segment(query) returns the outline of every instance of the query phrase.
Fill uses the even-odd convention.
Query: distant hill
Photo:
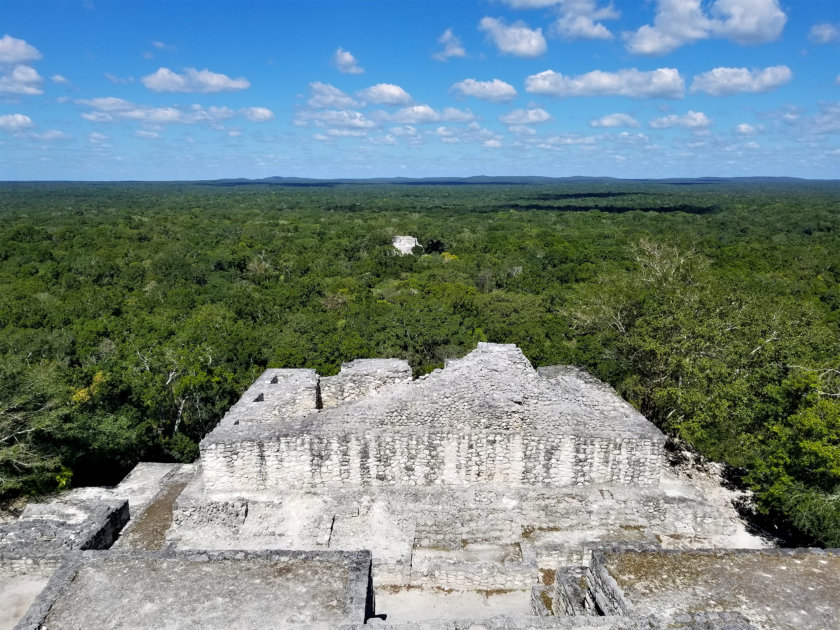
[[[737,177],[729,178],[717,177],[653,179],[649,178],[625,179],[609,177],[593,177],[583,176],[561,177],[529,176],[482,176],[469,177],[379,178],[353,179],[348,178],[326,179],[275,176],[261,179],[236,178],[232,179],[204,180],[194,182],[199,184],[221,186],[271,185],[309,187],[324,187],[353,184],[363,185],[376,184],[409,185],[445,185],[449,186],[470,185],[523,185],[546,184],[641,182],[681,185],[692,185],[738,183],[788,183],[818,181],[837,181],[835,180],[809,180],[791,177]]]

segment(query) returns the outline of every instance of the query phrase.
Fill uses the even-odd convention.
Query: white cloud
[[[423,124],[435,122],[439,122],[441,118],[440,114],[428,105],[416,105],[400,109],[391,116],[390,120],[397,123],[408,124]]]
[[[390,130],[391,134],[402,137],[417,137],[418,135],[416,128],[410,125],[403,125],[405,126],[393,127]]]
[[[811,29],[808,36],[811,41],[817,44],[828,44],[840,41],[840,24],[836,25],[828,23],[815,24]]]
[[[601,21],[620,18],[620,12],[616,10],[611,3],[603,7],[598,7],[597,0],[560,0],[560,15],[552,28],[552,32],[564,39],[571,40],[585,39],[596,40],[604,40],[613,39],[613,34]]]
[[[382,111],[378,112],[379,117],[390,122],[406,125],[413,125],[434,123],[441,122],[470,122],[475,118],[474,114],[468,109],[464,110],[460,110],[456,108],[448,107],[439,112],[426,104],[416,105],[402,108],[393,113],[389,113]]]
[[[17,131],[35,126],[33,122],[29,116],[17,113],[15,114],[0,115],[0,129],[9,132]]]
[[[756,44],[775,40],[781,33],[787,21],[787,16],[780,8],[777,0],[718,0],[712,5],[713,25],[713,34],[726,38],[741,44]]]
[[[268,122],[275,119],[275,115],[270,109],[263,107],[247,107],[239,110],[239,113],[251,122]]]
[[[17,65],[12,68],[11,73],[0,75],[0,93],[6,93],[26,95],[36,95],[44,93],[41,87],[43,80],[36,70],[30,66],[22,65]]]
[[[531,29],[524,22],[518,21],[509,25],[501,19],[485,17],[479,22],[479,29],[486,32],[488,36],[502,53],[509,54],[520,57],[536,57],[546,52],[547,45],[541,28]]]
[[[336,51],[333,57],[333,65],[341,72],[347,74],[360,74],[364,73],[364,69],[359,64],[353,54],[339,47]]]
[[[411,103],[413,99],[403,88],[397,85],[384,83],[380,83],[360,91],[356,94],[361,98],[368,102],[377,104],[398,106],[399,105],[407,105]]]
[[[530,135],[532,136],[537,134],[537,131],[533,127],[526,125],[511,125],[508,127],[508,131],[514,134],[519,135]]]
[[[528,139],[528,143],[533,143],[537,148],[555,150],[568,146],[579,145],[593,145],[597,143],[597,138],[592,136],[585,136],[580,134],[570,133],[564,134],[556,134],[545,137],[537,137]]]
[[[117,119],[110,114],[103,112],[83,112],[80,117],[91,122],[113,122]]]
[[[809,122],[810,131],[817,134],[826,134],[830,133],[835,134],[840,133],[840,102],[835,103],[820,103],[820,112],[812,118]]]
[[[469,109],[461,110],[451,107],[445,107],[441,114],[441,120],[447,122],[463,123],[473,121],[476,117]]]
[[[82,118],[94,122],[114,122],[122,120],[130,120],[154,125],[212,123],[231,118],[236,115],[234,111],[227,107],[203,107],[197,104],[182,108],[170,107],[152,107],[140,105],[115,97],[103,97],[87,100],[77,100],[76,103],[90,107],[96,111],[82,113]]]
[[[756,134],[758,130],[756,127],[747,123],[742,123],[737,125],[734,129],[736,133],[747,136]]]
[[[137,107],[135,104],[120,98],[114,97],[101,97],[87,100],[83,99],[75,101],[79,104],[85,105],[95,109],[108,112],[113,111],[121,111],[133,109]]]
[[[541,108],[535,108],[533,109],[516,109],[500,116],[499,119],[502,123],[509,125],[527,125],[548,122],[552,117],[548,112]]]
[[[658,0],[656,13],[653,25],[645,25],[632,33],[625,33],[628,51],[636,54],[660,55],[669,53],[683,45],[713,37],[723,37],[741,44],[755,44],[774,40],[780,35],[788,18],[780,8],[777,0],[714,0],[710,8],[711,16],[705,13],[701,0]]]
[[[454,84],[451,89],[458,92],[462,96],[472,96],[477,98],[494,102],[502,102],[509,101],[516,97],[517,93],[513,86],[505,82],[498,79],[494,79],[490,81],[480,81],[470,78]]]
[[[700,129],[708,127],[712,125],[713,121],[706,116],[703,112],[690,111],[682,116],[673,114],[658,118],[652,119],[649,123],[650,127],[656,129],[663,129],[675,127],[680,127],[688,129]]]
[[[715,96],[726,95],[744,92],[757,93],[770,91],[790,81],[792,77],[791,69],[783,64],[766,68],[762,70],[756,69],[751,71],[746,68],[735,68],[719,67],[695,77],[691,87],[692,92],[701,91]]]
[[[126,78],[122,78],[115,75],[111,73],[106,72],[104,75],[108,81],[114,84],[122,84],[132,83],[136,80],[132,77]]]
[[[310,92],[311,96],[307,102],[307,105],[312,108],[324,108],[343,109],[355,107],[359,105],[357,101],[339,89],[330,84],[321,83],[316,81],[309,84]]]
[[[365,137],[367,134],[367,132],[362,130],[346,129],[328,129],[327,132],[328,135],[334,137]]]
[[[600,118],[591,120],[589,124],[594,128],[636,127],[640,126],[639,122],[629,115],[624,113],[612,113],[604,116]]]
[[[171,51],[176,49],[175,45],[170,45],[165,43],[161,41],[152,41],[152,45],[155,49],[162,50],[167,50]]]
[[[466,143],[472,143],[490,147],[500,146],[504,136],[500,134],[485,128],[473,121],[463,127],[453,127],[441,126],[432,132],[427,132],[428,134],[436,136],[440,142],[447,144]]]
[[[35,47],[30,45],[25,40],[14,38],[7,34],[0,38],[0,63],[5,64],[16,64],[34,61],[42,58],[41,54]]]
[[[461,58],[466,57],[466,52],[460,39],[452,33],[452,29],[447,29],[438,39],[438,43],[442,46],[441,50],[431,56],[438,61],[445,61],[453,57],[457,57]]]
[[[26,136],[44,142],[63,141],[72,139],[72,136],[62,131],[52,129],[41,133],[29,132]]]
[[[142,83],[150,90],[157,92],[204,93],[214,93],[246,89],[250,87],[250,82],[242,77],[234,79],[224,74],[212,72],[206,69],[200,71],[194,68],[186,68],[183,74],[179,74],[165,67],[160,67],[156,72],[141,79]]]
[[[145,139],[158,139],[161,137],[159,133],[153,131],[143,130],[137,130],[134,135],[137,137]]]
[[[387,134],[384,136],[376,137],[372,137],[368,139],[369,143],[380,145],[396,145],[397,141],[391,134]]]
[[[295,122],[298,126],[305,126],[310,122],[320,127],[326,127],[350,129],[366,129],[375,127],[376,123],[364,117],[362,113],[352,110],[320,110],[316,111],[301,111],[296,115]]]
[[[90,143],[98,145],[106,142],[111,138],[108,135],[97,132],[93,132],[88,134],[87,138]]]
[[[598,70],[574,77],[570,77],[548,70],[526,78],[526,90],[531,93],[555,96],[621,95],[636,98],[654,97],[667,98],[679,98],[683,96],[685,84],[677,69],[671,68],[660,68],[653,71],[645,72],[633,68],[610,72],[605,72]]]
[[[63,84],[65,85],[69,83],[68,79],[65,77],[59,74],[55,74],[50,77],[52,82],[58,84]]]

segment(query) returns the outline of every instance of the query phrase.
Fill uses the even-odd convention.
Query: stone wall
[[[658,484],[663,460],[659,443],[651,440],[558,435],[547,436],[524,433],[468,432],[370,432],[364,435],[342,433],[310,435],[281,435],[265,440],[237,440],[232,434],[229,442],[219,436],[201,443],[204,482],[206,489],[220,491],[246,491],[282,487],[286,489],[342,484],[385,485],[430,485],[505,484],[515,486],[605,484],[651,486]]]
[[[411,368],[406,361],[397,359],[359,359],[343,364],[339,374],[331,377],[322,377],[320,381],[322,408],[331,407],[363,397],[372,395],[387,385],[411,382],[412,376]]]
[[[279,422],[308,415],[317,411],[320,406],[319,378],[314,369],[268,369],[249,387],[238,402],[230,409],[221,422],[219,426],[230,426],[242,424]]]

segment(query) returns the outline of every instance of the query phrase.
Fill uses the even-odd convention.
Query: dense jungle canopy
[[[480,340],[518,344],[535,366],[562,363],[581,365],[608,382],[660,427],[708,457],[726,463],[755,492],[759,508],[769,521],[811,543],[840,547],[840,183],[763,180],[488,182],[325,183],[310,182],[102,183],[0,183],[0,496],[45,492],[69,485],[113,483],[140,459],[190,461],[198,455],[197,443],[265,367],[307,367],[334,374],[344,361],[365,357],[405,357],[419,375],[469,351]],[[422,245],[413,255],[397,256],[390,244],[393,235],[414,235]]]

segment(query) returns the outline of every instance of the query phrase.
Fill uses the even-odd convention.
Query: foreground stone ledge
[[[593,588],[602,610],[608,614],[642,616],[654,614],[677,621],[729,619],[734,613],[757,627],[778,630],[823,630],[840,627],[840,614],[837,597],[840,592],[840,550],[832,549],[730,549],[631,551],[614,548],[594,552],[590,569]]]
[[[126,552],[100,552],[74,552],[67,557],[18,625],[18,630],[127,627],[164,628],[334,628],[344,624],[362,624],[374,612],[370,585],[371,552],[318,551]]]

